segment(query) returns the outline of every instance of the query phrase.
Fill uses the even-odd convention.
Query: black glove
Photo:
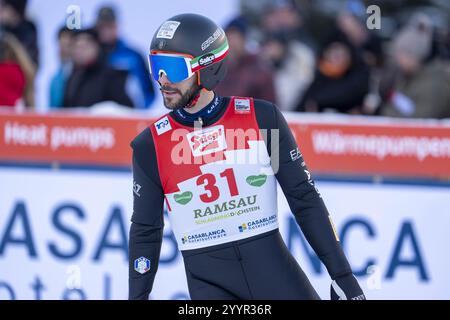
[[[331,300],[367,300],[362,290],[353,274],[349,273],[349,274],[344,275],[337,278],[332,282],[330,290],[331,292]]]

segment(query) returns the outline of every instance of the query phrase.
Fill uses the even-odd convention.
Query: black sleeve
[[[139,136],[135,138],[131,144],[133,151],[133,214],[131,220],[132,222],[129,235],[129,299],[148,299],[148,296],[151,291],[158,266],[162,241],[164,221],[163,218],[163,206],[164,196],[159,177],[154,146],[150,131],[147,127]],[[150,270],[142,274],[135,270],[134,262],[141,257],[150,260]]]
[[[270,103],[256,99],[255,104],[256,116],[260,129],[269,129],[266,142],[276,177],[287,199],[289,206],[306,238],[327,269],[333,279],[341,275],[350,273],[351,269],[341,247],[333,226],[331,218],[321,197],[316,188],[298,147],[294,137],[285,119],[277,107]]]

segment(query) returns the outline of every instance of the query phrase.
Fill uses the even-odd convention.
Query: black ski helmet
[[[214,55],[213,51],[217,51],[225,46],[228,48],[228,42],[225,33],[222,28],[208,18],[198,14],[189,13],[177,15],[163,22],[153,37],[150,48],[150,53],[161,52],[185,54],[198,59],[199,63],[202,68],[196,72],[198,75],[198,84],[203,88],[209,90],[213,90],[224,78],[226,74],[226,54],[216,61],[210,57]]]

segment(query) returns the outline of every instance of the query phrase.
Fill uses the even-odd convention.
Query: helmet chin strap
[[[186,105],[187,106],[183,107],[188,109],[194,107],[198,101],[199,100],[201,91],[203,88],[200,84],[197,89],[195,94],[191,99]]]

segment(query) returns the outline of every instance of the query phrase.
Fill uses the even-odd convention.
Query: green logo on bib
[[[256,176],[254,175],[247,177],[246,180],[249,185],[259,187],[263,185],[266,181],[267,180],[267,176],[264,174],[263,174]]]
[[[193,196],[192,192],[188,191],[181,194],[175,194],[174,196],[174,200],[178,203],[184,205],[191,201],[191,200]]]

